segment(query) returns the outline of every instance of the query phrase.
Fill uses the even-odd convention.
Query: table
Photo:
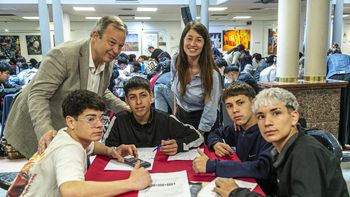
[[[168,156],[158,151],[154,160],[153,168],[149,173],[157,173],[172,172],[186,170],[188,177],[189,181],[209,182],[216,178],[215,173],[197,174],[192,170],[192,161],[167,161]],[[107,164],[110,160],[110,158],[103,156],[97,156],[87,171],[85,178],[88,181],[110,181],[126,179],[130,176],[130,171],[103,170]],[[210,159],[214,159],[218,157],[206,147],[204,147],[204,151]],[[240,161],[236,154],[233,154],[229,157],[224,157],[218,158],[221,160],[231,160]],[[135,191],[133,192],[128,192],[118,196],[136,197],[139,192]],[[253,191],[259,194],[264,195],[264,193],[258,185]],[[241,180],[252,182],[256,181],[252,178],[238,178]]]

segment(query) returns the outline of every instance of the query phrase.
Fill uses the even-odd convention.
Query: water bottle
[[[141,63],[141,72],[143,75],[145,71],[145,67],[144,63]]]

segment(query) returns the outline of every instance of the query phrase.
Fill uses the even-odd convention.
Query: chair
[[[2,115],[1,126],[0,140],[1,140],[0,146],[2,146],[2,149],[0,149],[5,151],[5,153],[2,153],[0,154],[7,155],[9,159],[17,159],[24,158],[24,156],[17,151],[9,144],[7,144],[6,140],[3,138],[4,134],[5,122],[6,124],[7,117],[11,107],[12,102],[14,98],[18,93],[14,93],[16,94],[8,94],[4,96],[3,105]]]
[[[8,94],[4,96],[3,102],[2,117],[1,124],[1,128],[0,139],[1,139],[4,133],[4,130],[5,124],[8,114],[9,113],[12,101],[16,94]]]
[[[342,152],[342,148],[337,139],[329,132],[316,128],[311,128],[306,130],[305,129],[305,134],[313,137],[316,139],[330,151],[341,161],[343,156]]]

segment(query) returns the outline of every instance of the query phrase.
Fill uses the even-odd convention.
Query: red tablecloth
[[[167,161],[168,157],[169,156],[165,155],[158,151],[154,160],[153,167],[150,173],[173,172],[185,170],[187,171],[189,181],[195,181],[208,182],[212,181],[216,177],[214,173],[201,174],[197,174],[193,171],[192,166],[192,161]],[[103,170],[110,160],[111,159],[103,156],[97,156],[87,171],[85,176],[86,180],[95,181],[109,181],[126,179],[130,176],[130,171],[123,171],[107,170]],[[216,155],[205,147],[204,151],[211,160],[217,158]],[[229,157],[224,157],[218,159],[222,160],[232,160],[239,161],[239,158],[234,154]],[[129,192],[121,195],[120,196],[136,197],[138,192]],[[258,185],[253,191],[262,195],[265,195]],[[238,179],[251,182],[255,182],[255,180],[251,178],[240,178]]]

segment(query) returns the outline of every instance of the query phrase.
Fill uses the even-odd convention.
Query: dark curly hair
[[[229,86],[229,87],[224,90],[222,96],[222,100],[224,101],[230,97],[232,97],[240,95],[244,95],[251,99],[254,99],[256,95],[256,93],[253,87],[246,83],[242,82],[235,82],[230,85]]]
[[[62,104],[62,109],[63,113],[63,117],[70,116],[77,118],[80,114],[82,114],[84,110],[88,109],[92,109],[100,111],[104,111],[106,110],[106,106],[102,98],[95,93],[91,91],[80,89],[72,92],[68,94],[68,95],[64,100]]]

